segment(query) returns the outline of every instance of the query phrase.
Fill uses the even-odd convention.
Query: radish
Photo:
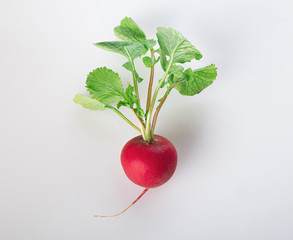
[[[121,153],[121,162],[124,170],[128,178],[133,182],[143,187],[148,188],[152,188],[160,186],[168,181],[172,176],[176,168],[177,162],[177,153],[175,148],[172,143],[162,136],[154,135],[154,138],[152,142],[145,141],[142,136],[138,136],[134,138],[127,142],[123,149]]]
[[[108,217],[117,216],[123,213],[140,199],[150,188],[159,187],[168,181],[172,176],[176,168],[177,162],[177,153],[175,148],[171,142],[164,137],[154,134],[158,115],[170,92],[175,89],[182,95],[191,96],[197,94],[210,85],[216,79],[217,73],[217,69],[214,64],[209,65],[198,69],[185,68],[181,65],[194,59],[199,60],[203,56],[182,34],[171,28],[158,27],[157,32],[157,42],[153,39],[147,39],[145,34],[131,18],[126,17],[121,21],[120,25],[114,28],[114,34],[123,41],[100,42],[93,45],[105,50],[121,54],[127,58],[127,62],[122,65],[126,70],[131,71],[132,79],[132,84],[128,82],[126,89],[124,89],[118,73],[105,67],[101,67],[94,70],[88,74],[86,82],[86,87],[89,92],[90,96],[80,94],[76,94],[73,100],[85,108],[92,110],[102,110],[109,109],[113,111],[132,127],[141,134],[127,142],[121,152],[121,163],[127,177],[136,184],[145,188],[136,200],[121,212],[114,215],[93,215],[96,217]],[[141,59],[146,67],[150,69],[150,76],[147,93],[146,105],[145,109],[142,108],[139,93],[139,83],[143,81],[136,70],[134,62],[137,57]],[[122,107],[127,107],[131,109],[139,122],[139,127],[130,120],[119,110]],[[159,61],[164,73],[159,79],[157,86],[153,91],[154,74],[155,66]],[[164,94],[157,100],[159,93],[162,88],[166,89]],[[150,56],[145,55],[150,51]],[[159,45],[157,49],[154,46]]]

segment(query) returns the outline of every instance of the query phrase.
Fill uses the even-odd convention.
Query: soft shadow
[[[176,148],[178,154],[178,158],[183,165],[188,164],[186,160],[192,159],[193,163],[194,162],[193,158],[195,158],[194,154],[200,146],[202,137],[205,135],[205,126],[206,112],[210,110],[208,110],[207,106],[200,106],[200,104],[189,104],[188,103],[189,107],[183,107],[179,109],[173,109],[172,111],[168,111],[168,121],[164,121],[164,126],[158,126],[157,133],[169,139],[173,143]],[[191,109],[197,109],[192,111]]]

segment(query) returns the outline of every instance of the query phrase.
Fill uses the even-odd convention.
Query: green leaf
[[[145,117],[144,111],[140,106],[136,106],[138,107],[134,109],[137,114],[141,119],[143,122],[144,115]]]
[[[118,109],[122,106],[124,106],[129,107],[128,102],[124,100],[120,100],[117,104],[117,109]]]
[[[119,38],[125,41],[136,42],[144,42],[146,39],[145,33],[141,30],[137,24],[130,18],[129,17],[125,17],[121,22],[120,25],[114,28],[114,34]]]
[[[125,69],[126,69],[132,72],[133,70],[134,72],[131,62],[127,62],[122,65]],[[140,77],[136,71],[135,70],[135,74],[137,82],[139,83],[143,81],[143,78]]]
[[[164,50],[163,52],[161,48],[159,49],[158,50],[158,51],[160,55],[160,57],[159,57],[162,69],[165,71],[167,70],[168,60],[167,62],[166,56],[164,52]]]
[[[164,97],[160,97],[162,98],[158,99],[158,102],[161,102],[162,101]]]
[[[125,63],[123,66],[124,67],[135,74],[136,80],[139,83],[143,81],[143,80],[138,74],[135,70],[131,63],[136,58],[146,53],[147,49],[140,43],[132,42],[121,42],[115,41],[117,42],[104,42],[96,43],[95,45],[103,49],[121,54],[126,57],[128,58],[129,62]]]
[[[122,66],[129,71],[131,71],[132,73],[133,70],[131,62],[127,61],[129,62],[124,63]]]
[[[137,73],[136,71],[136,79],[138,83],[141,83],[143,80],[144,79],[140,77]]]
[[[156,64],[160,59],[160,57],[156,58],[154,58],[154,64]]]
[[[160,88],[166,87],[165,86],[168,82],[169,81],[165,81],[161,84]]]
[[[131,18],[127,17],[126,17],[121,21],[120,25],[114,28],[114,34],[119,38],[125,41],[130,42],[138,42],[142,44],[147,49],[153,48],[156,44],[156,40],[152,39],[147,40],[145,34],[139,27]]]
[[[169,71],[170,74],[176,74],[181,73],[185,70],[184,69],[182,66],[174,65],[176,64],[172,65]]]
[[[217,69],[214,64],[211,64],[211,65],[198,69],[192,71],[191,68],[187,69],[180,78],[173,77],[169,77],[168,81],[169,81],[170,84],[175,84],[173,83],[179,82],[175,87],[179,92],[179,93],[183,95],[187,95],[191,96],[199,93],[204,89],[213,83],[213,82],[216,78],[217,74]]]
[[[189,62],[193,59],[195,59],[199,60],[202,56],[202,54],[185,38],[182,34],[171,28],[169,28],[159,27],[157,30],[157,34],[158,42],[163,53],[168,56],[172,59],[172,63],[182,63]]]
[[[149,109],[147,109],[144,116],[145,120],[147,119],[147,114],[148,116]]]
[[[143,44],[136,42],[132,42],[114,41],[110,41],[108,42],[103,42],[95,43],[94,45],[102,49],[113,52],[121,54],[126,57],[128,58],[130,57],[133,59],[137,58],[146,53],[147,49],[145,48]]]
[[[73,100],[75,103],[79,104],[85,108],[87,109],[94,110],[105,110],[105,105],[97,100],[96,99],[92,99],[91,97],[80,94],[76,94]]]
[[[182,76],[179,78],[175,77],[174,74],[170,74],[167,80],[167,82],[168,82],[170,86],[174,84],[175,82],[179,81],[182,77]]]
[[[137,97],[135,96],[133,92],[134,92],[134,89],[132,85],[128,83],[128,86],[125,91],[125,96],[124,98],[127,103],[128,103],[128,108],[129,106],[132,110],[133,109],[133,105],[137,103],[138,101]]]
[[[145,40],[143,43],[143,44],[145,47],[145,48],[149,49],[153,48],[156,44],[156,41],[153,39],[148,39],[150,40]]]
[[[88,90],[93,96],[94,99],[96,99],[105,104],[107,104],[115,102],[119,100],[123,97],[124,93],[123,92],[123,87],[118,74],[109,69],[105,67],[101,67],[103,68],[98,68],[89,73],[89,74],[86,81],[86,86]]]
[[[175,79],[176,77],[177,79],[181,77],[183,74],[184,68],[181,66],[175,65],[175,64],[171,66],[169,72],[170,75],[169,76],[173,75]]]
[[[134,89],[132,85],[129,82],[128,85],[126,89],[124,94],[124,98],[123,100],[118,102],[117,105],[118,110],[121,106],[123,106],[128,107],[132,109],[134,109],[134,104],[137,104],[138,102],[138,100],[134,93]]]
[[[144,113],[143,109],[141,109],[138,103],[138,99],[136,95],[134,93],[134,89],[133,87],[129,82],[128,85],[125,91],[124,95],[124,99],[122,100],[117,103],[117,107],[118,109],[122,106],[128,107],[132,109],[137,113],[139,117],[143,118],[144,117]],[[136,107],[133,106],[135,105]]]
[[[143,61],[144,65],[148,68],[151,68],[153,65],[153,61],[151,57],[145,56],[144,58],[143,56]]]

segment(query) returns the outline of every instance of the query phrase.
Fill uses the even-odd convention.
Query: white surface
[[[56,1],[19,1],[0,0],[0,72],[1,110],[0,127],[1,131],[0,172],[0,240],[34,240],[153,239],[250,240],[293,239],[293,173],[293,114],[292,51],[293,33],[292,1],[181,1],[177,3],[168,1]],[[148,192],[135,206],[122,216],[112,219],[95,219],[92,214],[110,214],[121,210],[137,197],[142,189],[129,181],[124,174],[119,161],[120,151],[126,141],[137,134],[111,111],[93,112],[83,109],[72,102],[74,94],[86,92],[84,86],[87,73],[97,67],[106,66],[118,72],[125,81],[131,75],[121,67],[125,60],[122,56],[100,50],[91,44],[95,42],[115,39],[112,30],[124,16],[132,16],[150,37],[155,37],[155,28],[159,26],[170,26],[181,32],[203,53],[203,60],[189,64],[195,68],[215,62],[220,71],[216,83],[196,97],[181,97],[175,90],[169,97],[159,117],[157,131],[172,141],[176,147],[179,155],[178,167],[174,176],[166,185]],[[148,74],[141,66],[137,68],[146,79]],[[159,77],[162,71],[158,70],[154,76]]]

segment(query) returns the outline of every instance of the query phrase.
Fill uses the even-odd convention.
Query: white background
[[[0,143],[0,240],[42,240],[151,239],[250,240],[293,239],[293,173],[293,82],[292,76],[293,10],[292,1],[184,1],[90,1],[34,0],[16,1],[0,0],[0,7]],[[120,152],[123,145],[137,133],[111,111],[97,112],[86,110],[72,102],[75,93],[86,93],[84,85],[87,74],[95,68],[106,66],[118,72],[125,83],[131,79],[130,73],[120,66],[127,60],[122,56],[100,50],[91,43],[116,39],[112,31],[126,15],[132,17],[150,38],[154,37],[158,26],[172,27],[178,30],[203,53],[203,59],[187,65],[196,68],[215,63],[218,68],[218,78],[211,87],[194,97],[183,97],[174,90],[168,99],[158,119],[157,132],[170,140],[176,146],[179,157],[178,167],[172,179],[162,187],[149,191],[138,203],[122,216],[108,219],[93,218],[92,214],[111,214],[121,210],[136,198],[143,189],[127,179],[120,164]],[[139,74],[147,80],[149,72],[137,61]],[[141,95],[145,97],[147,81],[140,85]],[[158,66],[155,73],[156,81],[163,74]],[[130,111],[123,111],[135,121]]]

